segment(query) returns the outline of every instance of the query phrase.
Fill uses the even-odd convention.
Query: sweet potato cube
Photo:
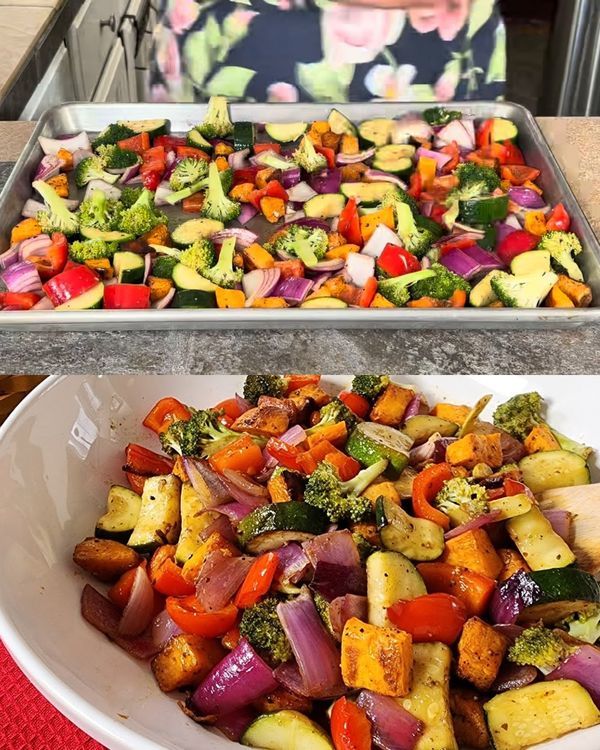
[[[232,426],[233,431],[245,432],[249,434],[269,437],[282,435],[289,428],[289,416],[285,409],[274,406],[258,406],[247,411],[235,420]]]
[[[210,553],[219,550],[225,554],[233,557],[241,555],[239,550],[219,533],[214,532],[197,548],[189,559],[184,564],[182,570],[182,574],[186,581],[195,584],[197,580],[199,573],[206,559]]]
[[[323,147],[332,149],[337,152],[339,147],[342,136],[329,131],[330,132],[323,133],[321,137]]]
[[[403,631],[367,624],[356,618],[351,618],[346,622],[342,637],[341,664],[344,683],[350,688],[365,688],[388,696],[397,697],[406,695],[409,691],[411,682],[413,657],[411,635]]]
[[[525,448],[528,454],[547,451],[560,450],[560,444],[550,429],[547,425],[539,425],[534,427],[524,441]]]
[[[407,407],[414,397],[414,391],[410,389],[402,387],[391,382],[378,397],[370,413],[370,418],[372,421],[394,427],[398,427],[402,422]]]
[[[495,680],[509,645],[509,640],[504,634],[500,633],[487,623],[476,617],[472,617],[465,624],[457,648],[458,652],[457,669],[458,676],[470,682],[481,691],[485,691],[489,689]]]
[[[503,567],[502,561],[492,544],[486,531],[480,528],[469,530],[458,536],[446,541],[444,552],[440,561],[448,563],[452,565],[465,567],[496,580]]]
[[[393,482],[387,481],[382,482],[370,485],[362,494],[362,495],[370,500],[373,506],[375,506],[376,501],[379,497],[383,497],[388,500],[397,505],[400,503],[400,496]]]
[[[384,297],[380,293],[376,293],[369,307],[376,308],[392,308],[396,307],[395,305]]]
[[[151,663],[151,668],[160,688],[164,692],[169,692],[184,687],[196,685],[202,681],[212,669],[225,655],[226,651],[217,640],[203,638],[197,635],[181,634],[172,637],[160,653],[154,657]]]
[[[515,550],[506,548],[502,548],[497,550],[503,564],[503,567],[498,577],[498,581],[501,582],[506,580],[519,570],[530,571],[529,567],[520,553]]]
[[[500,468],[503,463],[503,459],[501,443],[501,435],[497,433],[482,435],[471,433],[449,445],[447,449],[446,458],[449,463],[456,466],[462,466],[469,469],[480,463],[484,463],[493,468]]]
[[[431,411],[431,415],[444,419],[459,425],[460,426],[463,424],[471,410],[470,407],[463,405],[455,405],[441,402],[435,405]]]
[[[474,691],[463,688],[451,688],[450,693],[450,705],[456,739],[459,745],[479,750],[486,750],[491,744],[483,707],[484,699]]]
[[[243,250],[243,256],[249,270],[274,268],[275,260],[267,250],[257,243],[253,243]]]
[[[586,307],[590,305],[592,300],[592,292],[590,286],[584,283],[576,281],[565,275],[560,274],[558,278],[557,286],[573,303],[577,307]]]

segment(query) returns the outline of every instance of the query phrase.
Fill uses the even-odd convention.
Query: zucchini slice
[[[561,450],[540,452],[527,456],[520,461],[519,467],[523,474],[523,481],[534,493],[538,494],[551,489],[590,484],[591,480],[589,468],[584,458],[573,452]]]
[[[104,292],[104,285],[101,281],[86,292],[56,307],[55,310],[60,311],[80,310],[101,308],[103,304]]]
[[[138,494],[126,487],[114,485],[109,490],[106,513],[97,520],[95,531],[95,536],[99,538],[105,538],[126,543],[130,537],[139,517],[142,499]]]
[[[185,290],[195,290],[214,293],[216,289],[216,285],[196,272],[191,268],[179,262],[173,269],[172,278],[173,282],[178,289]]]
[[[554,531],[550,522],[538,507],[534,506],[527,513],[512,518],[507,521],[506,528],[511,538],[531,569],[535,571],[565,567],[575,562],[576,557],[565,541]]]
[[[427,593],[424,581],[413,564],[402,553],[390,551],[376,551],[368,557],[366,566],[367,572],[368,622],[382,627],[391,626],[386,612],[389,607],[400,599],[410,600]]]
[[[551,625],[578,612],[583,612],[600,603],[600,586],[592,575],[581,570],[571,567],[533,571],[526,575],[538,586],[532,604],[521,612],[518,619],[519,624],[532,624],[541,620],[547,625]]]
[[[289,542],[302,542],[325,532],[329,524],[326,516],[320,509],[303,502],[292,501],[262,506],[254,510],[239,523],[238,532],[241,544],[249,551],[255,554],[266,552],[280,547]]]
[[[189,482],[183,482],[181,488],[180,502],[181,530],[175,556],[177,564],[184,565],[202,543],[202,533],[208,526],[218,519],[219,515],[216,511],[207,511],[201,496],[192,486]]]
[[[378,118],[363,121],[359,124],[358,129],[359,136],[361,141],[366,148],[383,146],[390,142],[392,129],[394,125],[394,120],[386,118]]]
[[[99,239],[108,242],[122,243],[134,239],[134,235],[125,232],[117,231],[105,231],[92,227],[80,227],[80,235],[86,239]]]
[[[508,208],[509,200],[508,195],[494,196],[490,195],[468,200],[460,201],[460,212],[459,217],[462,222],[470,226],[481,224],[488,224],[505,219],[508,213]]]
[[[573,680],[554,680],[540,682],[522,687],[508,690],[495,696],[483,705],[494,747],[498,750],[523,750],[533,745],[557,738],[575,730],[600,724],[600,710],[596,707],[589,694],[580,684]],[[575,740],[573,746],[584,747],[587,743]]]
[[[415,445],[419,445],[424,443],[433,435],[438,433],[443,437],[452,437],[457,433],[459,426],[453,422],[430,415],[417,415],[408,419],[403,426],[403,432],[412,439]]]
[[[401,553],[411,560],[418,561],[431,561],[440,557],[444,550],[444,532],[441,526],[429,520],[411,517],[398,505],[384,498],[378,498],[375,506],[377,526],[379,530],[382,543],[387,550]]]
[[[496,269],[491,271],[479,281],[476,285],[472,287],[469,297],[470,304],[474,307],[486,307],[498,299],[492,287],[492,281],[497,277],[500,271]]]
[[[282,710],[274,713],[261,715],[252,722],[242,736],[241,743],[247,746],[269,750],[333,750],[333,746],[328,736],[323,729],[302,713],[292,710]]]
[[[138,284],[143,282],[145,270],[145,264],[143,256],[129,251],[115,252],[113,258],[113,266],[117,277],[118,283],[125,283]]]
[[[513,121],[503,118],[494,118],[493,121],[491,131],[491,139],[493,142],[516,141],[518,134],[518,129]]]
[[[347,308],[348,304],[341,299],[330,297],[316,297],[302,303],[299,307],[309,309],[320,309]]]
[[[234,123],[233,137],[234,147],[236,151],[247,149],[252,149],[255,141],[255,128],[254,123],[247,121],[239,121]]]
[[[414,146],[402,144],[380,146],[376,151],[373,162],[373,168],[397,175],[406,175],[412,171],[413,167],[413,159],[416,150]]]
[[[399,476],[409,463],[409,451],[413,444],[411,437],[397,429],[384,425],[372,422],[365,422],[360,424],[352,431],[346,446],[346,452],[365,467],[371,466],[383,458],[388,460],[389,464],[396,476]]]
[[[340,192],[348,199],[353,198],[364,207],[378,205],[385,195],[396,190],[396,186],[391,183],[381,181],[377,182],[367,182],[341,183]]]
[[[224,229],[224,224],[217,220],[205,218],[191,219],[182,223],[173,230],[172,235],[173,242],[179,247],[184,248],[203,238],[209,238],[215,233]]]
[[[204,137],[198,130],[192,128],[187,134],[187,144],[193,147],[198,148],[208,153],[212,152],[213,148],[212,144],[207,140]]]
[[[215,292],[204,291],[200,290],[177,290],[174,296],[171,305],[172,308],[188,309],[196,309],[217,308]]]
[[[118,124],[129,128],[137,134],[147,132],[152,137],[168,134],[171,129],[171,122],[167,119],[146,119],[142,120],[122,120],[118,121]]]
[[[142,553],[147,553],[152,551],[162,544],[174,544],[178,540],[180,528],[180,498],[181,482],[176,475],[168,475],[148,477],[145,481],[139,517],[127,545]]]
[[[307,122],[294,122],[285,124],[275,123],[265,123],[265,131],[270,138],[279,143],[290,143],[299,139],[305,132],[307,128]]]
[[[326,193],[317,195],[305,202],[303,207],[306,216],[312,218],[327,219],[337,217],[340,215],[346,203],[346,198],[342,195],[338,193]]]
[[[335,108],[329,113],[327,120],[331,130],[335,134],[342,135],[346,134],[354,136],[357,135],[357,128],[345,115]]]

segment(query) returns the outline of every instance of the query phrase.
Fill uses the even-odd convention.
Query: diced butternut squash
[[[485,530],[480,528],[466,531],[458,536],[446,541],[445,549],[440,561],[456,566],[462,566],[493,579],[497,579],[503,567],[503,563]]]
[[[394,427],[398,427],[402,422],[407,407],[413,399],[415,394],[413,390],[402,387],[394,383],[390,383],[379,396],[375,402],[370,414],[370,419],[374,422]]]
[[[86,260],[84,264],[96,272],[102,280],[108,280],[114,277],[114,270],[108,258],[99,258],[101,259]],[[150,280],[154,277],[149,277],[148,281],[150,285]]]
[[[570,279],[568,276],[561,274],[558,278],[557,287],[569,297],[576,307],[586,307],[590,305],[592,300],[592,293],[591,288],[587,284]]]
[[[13,227],[11,233],[11,244],[16,244],[27,239],[38,236],[41,232],[41,228],[36,218],[26,218]]]
[[[363,178],[368,169],[368,168],[364,163],[360,162],[355,164],[345,165],[340,169],[342,182],[360,182]]]
[[[258,171],[255,177],[255,183],[257,188],[261,189],[265,188],[268,182],[274,179],[278,176],[278,170],[268,167]]]
[[[148,278],[148,285],[150,289],[150,298],[151,302],[155,302],[164,298],[169,292],[173,286],[172,280],[168,279],[150,276]]]
[[[288,394],[287,398],[294,402],[300,411],[304,408],[306,399],[310,402],[313,407],[320,408],[331,402],[331,396],[323,388],[316,384],[309,384],[294,390]]]
[[[376,293],[370,305],[371,308],[395,308],[396,306],[386,298],[381,295],[380,293]]]
[[[183,564],[182,573],[183,577],[189,582],[195,584],[203,564],[210,553],[219,550],[225,554],[234,557],[239,556],[239,550],[219,533],[214,532],[199,546],[188,560]]]
[[[501,435],[497,433],[482,435],[471,433],[447,446],[446,459],[450,464],[471,469],[478,463],[484,463],[493,468],[500,468],[503,463],[503,459],[501,443]]]
[[[248,203],[250,195],[256,189],[253,183],[247,182],[249,183],[241,183],[235,186],[231,189],[229,193],[229,197],[242,203]]]
[[[73,154],[69,150],[61,148],[57,152],[57,158],[59,159],[60,169],[64,172],[71,171],[74,166]]]
[[[308,444],[310,449],[319,443],[326,441],[331,443],[335,446],[339,446],[345,444],[348,436],[348,432],[346,424],[343,420],[336,423],[315,427],[313,432],[308,436]]]
[[[189,482],[189,478],[185,466],[184,462],[183,457],[178,455],[175,461],[173,468],[172,473],[180,479],[182,483]]]
[[[352,253],[356,253],[360,251],[360,247],[357,245],[347,243],[338,246],[334,248],[328,250],[325,255],[325,258],[331,260],[341,258],[346,260],[348,256]]]
[[[219,661],[225,656],[226,651],[217,640],[203,638],[197,635],[181,634],[172,637],[160,653],[154,657],[151,663],[151,668],[160,688],[164,692],[168,692],[185,687],[196,685],[202,681]]]
[[[257,308],[285,308],[289,306],[283,297],[269,297],[267,298],[259,298],[254,300],[252,307]]]
[[[357,137],[349,134],[343,134],[341,142],[341,153],[348,155],[354,155],[359,153],[359,142]]]
[[[253,243],[243,250],[243,255],[247,269],[247,270],[264,269],[273,268],[275,264],[275,261],[272,255],[258,243]]]
[[[267,484],[267,489],[272,503],[289,502],[293,500],[286,481],[282,473],[272,475]]]
[[[166,224],[160,224],[155,227],[140,237],[146,244],[157,244],[165,246],[170,246],[171,242],[168,227]]]
[[[330,232],[328,235],[328,249],[330,250],[341,246],[346,244],[346,239],[341,233],[337,232]]]
[[[518,571],[521,570],[527,572],[531,570],[520,553],[514,549],[502,548],[497,550],[503,564],[503,566],[498,578],[499,582],[505,581]]]
[[[69,194],[69,187],[68,178],[65,173],[61,173],[45,181],[52,187],[59,197],[64,198],[68,198]]]
[[[222,156],[217,156],[215,160],[214,161],[219,171],[225,171],[229,169],[229,165],[228,160],[226,157]]]
[[[485,691],[489,689],[495,680],[509,645],[509,640],[504,634],[500,633],[492,626],[477,617],[471,617],[465,624],[457,646],[458,655],[457,666],[457,672],[458,676],[470,682],[481,691]]]
[[[364,216],[360,217],[360,226],[362,238],[365,243],[368,241],[380,224],[383,224],[393,230],[395,226],[394,215],[394,211],[392,206],[387,206],[382,209]]]
[[[322,135],[322,134],[330,132],[330,127],[329,123],[325,120],[322,121],[316,120],[312,122],[310,129]]]
[[[339,148],[342,136],[330,131],[322,134],[321,139],[323,147],[332,149],[337,152]]]
[[[317,131],[313,126],[306,133],[306,135],[313,145],[317,147],[322,147],[322,134]]]
[[[216,145],[214,149],[214,154],[217,156],[228,156],[234,152],[234,148],[230,145],[223,141],[219,141]]]
[[[461,426],[463,424],[471,410],[471,408],[465,405],[455,405],[442,402],[435,405],[431,411],[431,415],[450,421]]]
[[[266,196],[260,199],[260,208],[265,218],[271,223],[276,223],[285,216],[285,202],[280,198]]]
[[[476,750],[486,750],[490,745],[490,739],[484,712],[482,697],[473,691],[463,688],[450,688],[450,705],[456,739],[460,747],[467,747]]]
[[[533,428],[524,441],[525,448],[528,454],[546,451],[560,450],[560,444],[550,429],[547,425],[538,425]]]
[[[561,290],[557,283],[553,286],[543,304],[548,307],[561,308],[574,308],[575,306],[574,302],[568,297],[566,293]]]
[[[305,268],[303,263],[298,259],[292,259],[294,260],[276,261],[275,260],[274,267],[280,269],[281,278],[282,280],[294,277],[304,277],[304,272]]]
[[[406,695],[410,689],[413,657],[411,636],[404,631],[372,625],[352,617],[346,622],[342,636],[341,659],[342,674],[344,682],[348,687],[368,689],[387,696],[398,697]]]
[[[242,290],[228,289],[224,289],[218,286],[215,293],[218,308],[244,308],[246,299],[244,292]]]
[[[371,502],[374,507],[376,502],[376,501],[380,496],[395,504],[400,504],[400,496],[393,482],[387,481],[382,481],[382,482],[371,484],[362,494],[363,497],[367,497]]]

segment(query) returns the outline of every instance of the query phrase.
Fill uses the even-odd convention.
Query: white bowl
[[[124,480],[121,471],[124,445],[131,440],[156,448],[156,440],[141,424],[141,419],[158,399],[169,394],[198,407],[208,407],[240,390],[241,376],[131,377],[88,377],[50,378],[28,396],[0,429],[0,534],[0,636],[25,674],[62,713],[111,750],[214,750],[231,750],[234,744],[194,724],[179,709],[175,700],[160,693],[146,664],[133,660],[80,618],[79,611],[80,596],[86,577],[71,563],[73,545],[93,532],[96,519],[102,513],[109,484]],[[538,390],[550,401],[550,422],[563,432],[600,448],[598,393],[599,378],[588,377],[447,376],[443,377],[396,377],[396,381],[416,383],[431,399],[473,404],[484,393],[494,393],[494,403],[525,390]],[[600,748],[600,726],[542,745],[546,749],[574,750]],[[327,377],[334,387],[347,386],[348,377]]]

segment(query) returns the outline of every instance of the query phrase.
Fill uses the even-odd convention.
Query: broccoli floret
[[[244,610],[239,626],[241,635],[246,638],[252,646],[261,652],[263,656],[267,656],[273,664],[283,663],[290,660],[293,655],[291,647],[282,626],[277,613],[277,606],[280,600],[271,595],[255,605]]]
[[[239,202],[231,200],[225,193],[222,182],[220,178],[218,168],[215,162],[211,162],[209,167],[208,180],[208,187],[203,205],[201,211],[202,216],[226,223],[233,221],[239,216],[241,210],[241,206]]]
[[[299,146],[294,152],[292,157],[295,163],[307,172],[310,173],[316,172],[327,168],[327,161],[325,157],[317,152],[311,140],[305,135],[302,139]]]
[[[114,123],[107,126],[97,137],[92,144],[93,149],[96,150],[103,145],[111,145],[115,144],[119,141],[124,140],[133,136],[136,135],[135,131],[126,126]]]
[[[561,231],[551,231],[543,235],[537,247],[538,250],[545,250],[549,252],[551,256],[553,267],[560,273],[565,273],[571,278],[577,281],[583,281],[584,279],[581,269],[575,261],[573,257],[580,254],[583,249],[580,241],[574,233]]]
[[[594,644],[600,640],[600,605],[592,605],[583,612],[579,612],[560,622],[558,626],[566,629],[571,636],[587,643]]]
[[[408,205],[414,217],[419,216],[419,209],[417,201],[405,191],[400,188],[395,189],[390,189],[384,196],[380,203],[380,207],[393,206],[397,221],[397,213],[396,208],[398,204],[404,204]]]
[[[102,180],[107,183],[112,184],[116,182],[119,176],[105,171],[104,166],[104,162],[102,158],[98,156],[90,156],[85,158],[79,163],[75,169],[75,182],[78,188],[82,188],[92,180],[97,179]]]
[[[226,427],[220,420],[221,414],[217,411],[209,409],[205,410],[193,411],[189,420],[176,420],[160,437],[163,450],[170,455],[195,456],[208,455],[205,450],[217,441],[220,446],[223,440],[227,441],[239,438],[239,433],[233,431]]]
[[[487,491],[482,485],[470,483],[466,478],[456,477],[445,482],[442,488],[435,498],[434,504],[450,518],[454,525],[459,525],[488,512]]]
[[[536,625],[528,628],[521,633],[510,648],[507,657],[509,661],[521,665],[530,665],[536,667],[546,675],[557,667],[561,661],[568,657],[577,648],[566,645],[562,638],[543,626]]]
[[[173,269],[179,262],[178,258],[166,255],[158,256],[153,263],[152,270],[152,274],[154,277],[170,279],[172,278]]]
[[[189,157],[179,162],[172,173],[169,182],[171,190],[178,191],[201,180],[207,176],[208,172],[208,164],[206,160]]]
[[[490,167],[479,165],[473,162],[465,162],[458,165],[455,171],[456,176],[459,178],[459,185],[461,189],[465,188],[469,188],[475,185],[479,187],[483,186],[482,190],[476,194],[491,193],[500,186],[500,178],[494,169]]]
[[[233,132],[233,125],[229,116],[227,98],[220,96],[212,96],[209,100],[207,113],[203,121],[196,128],[204,137],[209,139],[220,138],[225,138]]]
[[[505,307],[526,308],[536,308],[547,296],[558,279],[557,275],[550,271],[537,272],[516,276],[499,270],[491,280],[491,288]]]
[[[397,232],[405,249],[412,253],[418,258],[422,258],[427,252],[434,241],[434,237],[430,230],[417,226],[415,218],[408,203],[398,202],[395,205],[395,210],[397,225]]]
[[[378,283],[378,291],[380,294],[398,307],[405,305],[410,300],[411,295],[407,288],[414,284],[421,283],[436,275],[434,270],[428,269],[387,279],[380,280]]]
[[[90,240],[75,241],[70,244],[69,251],[69,257],[74,261],[80,263],[90,260],[96,260],[104,258],[111,258],[118,249],[117,243],[109,242],[99,239],[92,239]]]
[[[448,109],[437,106],[435,107],[429,108],[423,111],[423,118],[427,123],[433,127],[443,126],[454,120],[458,120],[462,119],[462,112]]]
[[[41,196],[46,206],[46,210],[37,212],[37,218],[43,233],[50,234],[54,232],[60,232],[68,236],[75,234],[79,228],[79,220],[78,215],[69,210],[65,202],[48,183],[40,180],[33,182],[33,187]]]
[[[241,282],[243,275],[243,269],[237,269],[233,267],[233,261],[236,241],[234,237],[230,237],[225,240],[221,247],[217,263],[211,267],[198,269],[203,276],[222,288],[229,289],[234,288],[237,284]]]
[[[138,236],[143,234],[149,231],[158,225],[167,223],[167,217],[161,212],[155,210],[153,194],[151,191],[144,189],[140,194],[136,202],[122,213],[119,222],[119,229],[124,232]]]
[[[315,471],[309,476],[304,493],[304,501],[324,511],[331,522],[336,523],[342,520],[353,522],[357,522],[364,518],[372,509],[371,503],[367,498],[360,495],[387,467],[388,460],[382,459],[359,472],[355,478],[346,482],[341,482],[334,467],[325,461],[320,463]]]
[[[215,265],[216,257],[213,243],[208,239],[204,238],[194,242],[194,243],[180,253],[178,257],[179,262],[201,273]]]
[[[314,605],[321,620],[326,629],[331,635],[335,637],[330,615],[330,608],[328,600],[323,595],[316,591],[312,592]]]
[[[411,289],[411,296],[415,299],[422,297],[431,297],[435,299],[444,300],[450,299],[456,290],[463,290],[468,293],[471,288],[470,284],[460,276],[452,272],[440,263],[433,263],[431,267],[432,275],[414,284]]]
[[[247,375],[243,389],[243,395],[246,400],[253,404],[257,404],[259,398],[263,395],[278,398],[282,398],[286,395],[288,386],[288,380],[282,376],[276,375]]]
[[[138,163],[139,159],[138,155],[131,151],[122,149],[116,145],[110,145],[102,145],[97,148],[97,153],[106,169],[125,169]]]
[[[81,226],[97,228],[103,231],[107,231],[114,230],[118,226],[122,209],[122,205],[120,201],[108,199],[103,190],[96,189],[92,191],[91,197],[83,201],[79,208],[79,220]]]
[[[279,233],[274,241],[265,245],[266,249],[273,254],[279,251],[299,258],[308,267],[313,267],[324,257],[328,247],[328,238],[326,232],[320,228],[303,227],[297,224],[291,224],[285,231]]]
[[[373,402],[386,387],[390,382],[390,377],[387,375],[359,375],[355,376],[352,382],[351,389],[354,392]]]
[[[343,421],[346,425],[349,434],[358,422],[357,416],[338,398],[334,398],[331,402],[320,409],[320,419],[318,423],[306,431],[309,435],[326,425],[331,425]]]
[[[167,197],[167,202],[173,205],[180,202],[186,198],[199,192],[206,189],[209,184],[208,176],[201,179],[173,193]],[[224,194],[226,194],[230,191],[233,180],[233,173],[231,169],[219,171],[219,175]]]
[[[569,438],[556,431],[545,422],[542,415],[543,399],[537,392],[527,392],[529,393],[518,394],[496,408],[493,417],[494,424],[507,432],[517,439],[523,442],[535,426],[545,426],[549,428],[559,443],[562,449],[576,453],[586,459],[591,455],[593,449]]]
[[[142,186],[132,187],[124,186],[121,191],[120,201],[124,208],[130,208],[137,201],[144,189]]]

